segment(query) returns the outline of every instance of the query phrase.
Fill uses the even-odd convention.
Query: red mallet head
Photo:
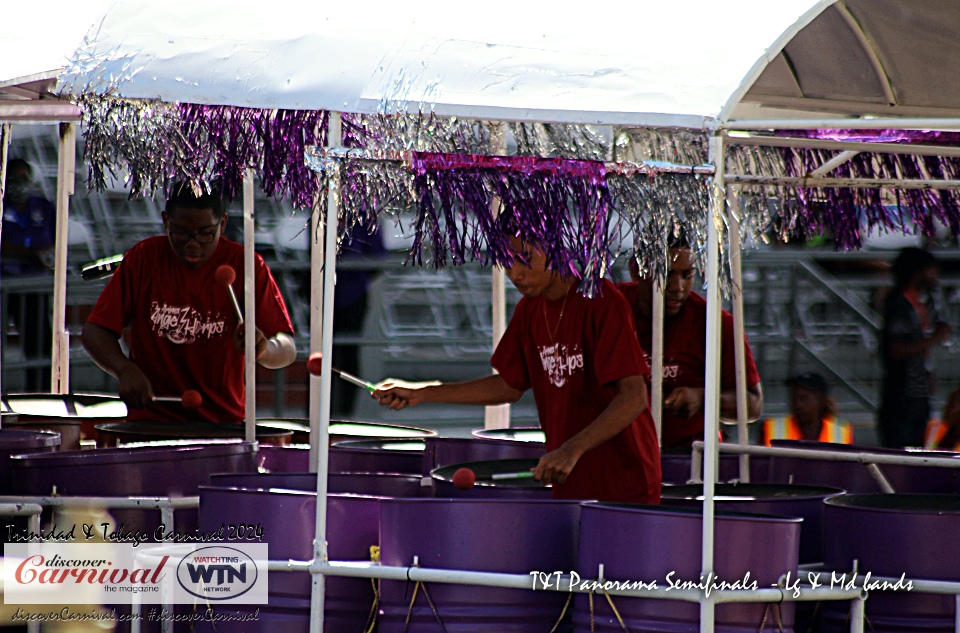
[[[195,390],[188,390],[183,393],[181,400],[183,407],[187,409],[192,409],[199,408],[202,404],[202,398],[200,393]]]
[[[473,470],[469,468],[463,467],[454,472],[452,479],[454,486],[461,490],[467,490],[475,486],[476,476]]]
[[[224,264],[218,267],[215,273],[215,278],[218,284],[226,286],[232,286],[236,278],[236,271],[229,265]]]
[[[321,376],[322,353],[318,352],[314,352],[309,356],[306,364],[308,372],[312,375],[317,376]]]

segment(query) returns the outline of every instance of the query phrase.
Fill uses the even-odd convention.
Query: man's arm
[[[88,322],[83,327],[81,338],[84,348],[97,365],[120,381],[118,392],[121,399],[129,408],[144,408],[154,396],[150,382],[137,365],[122,352],[117,335],[107,328]]]
[[[935,330],[930,337],[925,337],[913,343],[900,339],[892,339],[888,341],[886,345],[887,353],[890,359],[896,361],[901,361],[913,356],[926,353],[933,347],[946,341],[952,334],[952,329],[947,323],[938,323]]]
[[[427,402],[454,404],[492,405],[516,402],[523,393],[509,386],[498,373],[485,377],[462,382],[450,383],[429,384],[419,387],[407,387],[395,386],[388,380],[381,383],[372,395],[382,405],[397,410]]]
[[[585,428],[565,442],[559,448],[544,455],[540,460],[534,474],[534,478],[545,483],[563,483],[583,454],[613,438],[630,425],[642,412],[647,406],[648,400],[645,383],[642,376],[637,375],[623,378],[616,382],[617,394],[602,413]]]
[[[257,362],[262,366],[269,369],[279,369],[288,366],[294,362],[297,352],[294,339],[292,335],[283,331],[268,339],[263,353],[257,355]]]
[[[705,390],[702,388],[678,387],[671,392],[664,401],[664,407],[679,416],[688,418],[695,414],[704,410],[704,396]],[[763,407],[763,398],[761,386],[758,384],[747,388],[747,417],[748,423],[754,421],[760,417]],[[736,388],[723,390],[720,397],[720,415],[722,419],[735,420],[737,416]]]

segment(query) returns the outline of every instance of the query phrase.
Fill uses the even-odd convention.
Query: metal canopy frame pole
[[[502,267],[494,266],[492,270],[492,301],[491,305],[492,347],[495,350],[506,329],[506,289],[505,272]],[[509,403],[498,405],[489,405],[485,407],[484,416],[484,428],[489,429],[509,428],[510,424],[511,407]],[[497,123],[492,126],[491,150],[494,155],[505,155],[507,150],[506,141],[506,126],[502,123]],[[493,197],[491,212],[495,218],[499,215],[501,206],[500,198]]]
[[[748,413],[748,400],[746,378],[746,368],[742,274],[742,267],[739,210],[739,191],[734,189],[731,193],[728,216],[729,226],[728,241],[732,288],[733,328],[733,340],[736,375],[736,393],[738,444],[745,445],[749,443],[747,423]],[[739,480],[744,483],[750,483],[749,455],[743,453],[739,459]]]
[[[327,208],[324,247],[323,286],[321,390],[322,399],[317,437],[317,473],[316,526],[314,545],[314,561],[327,563],[326,520],[331,382],[334,296],[338,221],[340,163],[336,162],[327,173]],[[321,573],[312,573],[310,633],[323,633],[325,580]],[[338,147],[342,142],[341,118],[339,113],[330,112],[327,137],[329,146]]]
[[[705,446],[703,488],[702,574],[705,579],[713,575],[714,553],[714,518],[715,514],[714,493],[718,470],[718,433],[720,394],[720,340],[721,312],[719,279],[720,259],[720,234],[724,220],[726,197],[723,177],[724,171],[724,145],[722,135],[711,135],[709,142],[709,159],[716,169],[710,190],[710,205],[707,220],[707,314],[704,410],[704,442]],[[700,632],[711,633],[715,630],[715,602],[705,595],[700,605]]]
[[[658,443],[662,447],[662,431],[663,409],[663,369],[665,302],[666,279],[656,279],[652,288],[652,331],[651,368],[651,411],[655,424]],[[668,278],[670,265],[669,258],[669,247],[664,239],[663,257],[667,262],[666,269]]]
[[[65,394],[69,392],[69,334],[66,330],[66,304],[69,198],[74,192],[75,167],[76,129],[75,123],[61,123],[59,127],[59,145],[56,211],[56,225],[52,328],[52,341],[51,394]]]
[[[0,124],[0,219],[3,215],[3,197],[5,193],[8,153],[12,127],[9,123]],[[2,357],[6,342],[1,336],[0,338],[0,393],[2,393]],[[0,240],[2,240],[2,222],[0,222]]]
[[[244,352],[245,374],[245,440],[251,442],[255,440],[256,412],[256,315],[255,270],[254,174],[253,170],[248,167],[243,180],[244,265],[244,306],[245,348]]]

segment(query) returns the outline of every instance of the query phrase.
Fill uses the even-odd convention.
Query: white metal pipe
[[[960,633],[960,593],[955,598],[955,633]]]
[[[310,304],[309,316],[310,328],[310,353],[320,352],[323,339],[322,319],[323,311],[323,266],[324,262],[323,241],[324,226],[322,213],[324,198],[318,194],[311,212],[311,243]],[[322,402],[321,376],[308,375],[308,420],[310,428],[309,471],[316,472],[319,458],[320,414]]]
[[[182,509],[195,509],[199,507],[199,497],[95,497],[51,496],[0,496],[0,504],[34,504],[46,507],[98,507],[120,509],[152,508],[154,509],[171,508],[175,510]]]
[[[248,168],[245,173],[243,181],[244,268],[244,304],[245,350],[244,354],[245,370],[245,440],[251,442],[255,440],[256,414],[256,308],[255,269],[254,170]]]
[[[835,140],[741,134],[732,131],[725,136],[725,140],[728,145],[743,145],[841,151],[851,151],[861,153],[882,153],[912,155],[956,157],[960,156],[960,148],[954,147],[871,142],[867,141],[839,141]]]
[[[849,188],[885,188],[935,190],[960,188],[960,180],[889,179],[831,178],[801,177],[758,176],[739,174],[727,174],[724,182],[763,185],[780,185],[798,187],[809,187],[828,188],[832,187]]]
[[[340,167],[338,163],[327,174],[328,190],[324,250],[323,281],[321,390],[322,398],[318,431],[316,525],[313,551],[315,561],[327,561],[326,522],[326,512],[329,440],[330,400],[332,377],[332,351],[335,274],[338,221]],[[313,574],[311,589],[311,612],[310,633],[323,633],[325,580],[321,574]],[[327,139],[330,146],[338,146],[343,142],[340,113],[330,112]]]
[[[39,504],[27,503],[4,503],[0,502],[0,516],[31,516],[38,515],[44,510]]]
[[[710,213],[707,220],[708,243],[706,300],[707,304],[704,410],[704,429],[705,447],[703,489],[702,572],[705,578],[713,573],[714,549],[714,492],[718,471],[717,437],[719,420],[720,384],[720,338],[721,312],[719,279],[720,257],[720,234],[725,214],[726,192],[724,187],[725,155],[722,135],[712,135],[709,140],[709,160],[715,167],[716,172],[710,187]],[[706,599],[700,602],[700,633],[713,633],[715,626],[715,603]]]
[[[51,394],[65,394],[69,392],[69,334],[66,329],[66,303],[69,197],[74,193],[75,167],[76,128],[74,123],[61,123],[59,127],[60,138],[59,143],[55,251],[52,326],[52,341]]]
[[[658,442],[662,447],[662,431],[663,409],[663,361],[664,339],[665,289],[665,280],[657,279],[653,283],[652,296],[652,311],[651,376],[651,412],[655,423]],[[667,273],[669,276],[670,263],[666,235],[663,235],[664,242],[663,255],[666,262]]]
[[[890,78],[881,60],[873,40],[865,33],[862,27],[843,0],[839,0],[832,6],[846,23],[850,31],[858,40],[861,50],[869,59],[877,79],[883,90],[887,105],[896,107],[897,101]]]
[[[865,599],[862,595],[852,601],[850,613],[850,627],[851,633],[864,633],[865,606]]]
[[[507,322],[505,270],[501,267],[497,266],[492,268],[492,312],[491,316],[492,334],[492,349],[495,350],[505,331]],[[484,428],[491,429],[508,428],[510,424],[510,404],[490,405],[485,407],[484,418]],[[506,126],[502,123],[491,124],[491,150],[494,155],[505,155],[507,150],[506,141]],[[491,212],[495,218],[499,215],[501,207],[500,198],[494,197],[491,204]]]
[[[746,379],[746,362],[742,276],[742,267],[739,210],[739,190],[730,197],[731,207],[728,217],[729,223],[729,254],[732,283],[733,340],[736,376],[736,393],[738,444],[745,445],[749,443],[747,424],[748,410],[748,399]],[[744,483],[750,483],[749,455],[743,453],[739,459],[739,480]]]
[[[8,123],[3,123],[0,127],[0,218],[3,218],[3,198],[5,194],[6,182],[6,175],[9,145],[12,131],[12,126]],[[2,359],[5,342],[0,336],[0,377],[2,377]],[[0,241],[2,241],[2,222],[0,222]],[[0,381],[0,393],[2,393],[2,381]]]
[[[960,118],[933,118],[919,117],[915,118],[899,117],[857,118],[840,118],[802,119],[732,120],[723,124],[722,128],[728,130],[794,130],[817,129],[887,129],[910,130],[960,130]]]
[[[889,464],[911,466],[922,466],[952,468],[960,468],[960,458],[942,457],[929,457],[921,455],[892,455],[864,452],[852,452],[781,447],[772,447],[748,445],[744,446],[735,444],[723,443],[717,449],[723,453],[747,453],[751,455],[783,456],[813,459],[825,461],[836,461],[862,463]],[[693,442],[693,449],[695,453],[704,450],[705,442]]]
[[[867,470],[882,492],[886,494],[891,494],[895,493],[895,490],[890,482],[883,474],[879,467],[876,463],[867,463],[865,466]]]
[[[822,165],[807,174],[810,177],[822,177],[829,173],[838,167],[848,162],[860,153],[855,151],[843,151],[827,161]]]

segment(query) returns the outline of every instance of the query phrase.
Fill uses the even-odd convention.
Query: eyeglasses
[[[180,244],[187,244],[192,238],[199,244],[204,245],[211,244],[216,238],[219,231],[220,223],[218,222],[203,230],[195,232],[189,231],[168,225],[168,235],[173,242]]]

